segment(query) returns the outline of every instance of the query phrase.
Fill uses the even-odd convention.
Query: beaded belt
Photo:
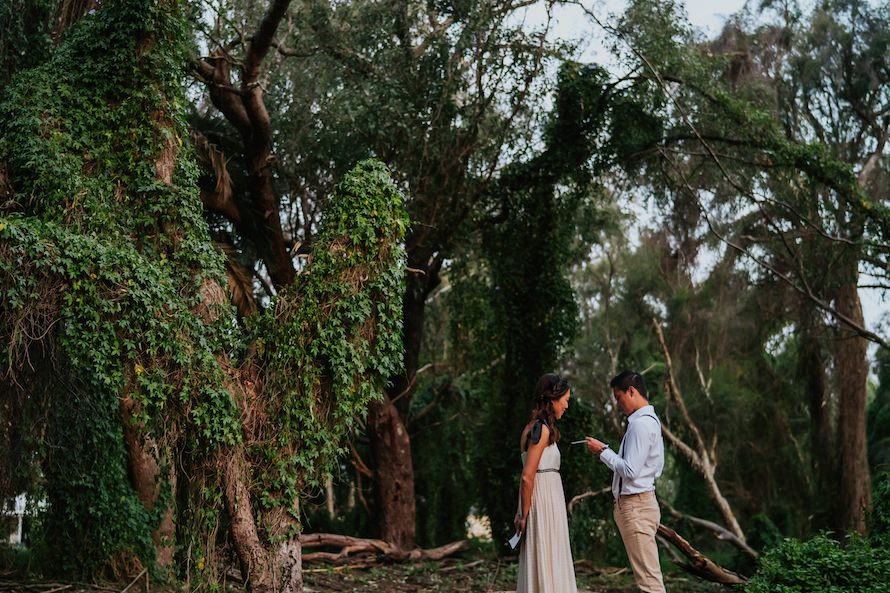
[[[537,470],[536,474],[537,473],[544,473],[553,472],[558,473],[560,469],[554,468],[550,468],[546,469],[543,469]]]

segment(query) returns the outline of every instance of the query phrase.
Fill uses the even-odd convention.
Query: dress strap
[[[544,420],[538,418],[532,427],[530,432],[529,439],[532,444],[537,444],[540,440],[542,436],[542,427],[546,424]]]

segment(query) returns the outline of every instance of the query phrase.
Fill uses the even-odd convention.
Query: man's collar
[[[629,417],[628,415],[628,422],[639,416],[644,415],[645,411],[651,411],[655,410],[651,404],[647,404],[633,412]]]

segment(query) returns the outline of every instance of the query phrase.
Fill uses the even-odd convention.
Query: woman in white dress
[[[529,422],[522,431],[520,447],[523,466],[519,497],[519,509],[515,518],[516,531],[522,536],[520,547],[517,593],[577,593],[568,529],[565,497],[559,472],[560,454],[557,444],[560,437],[556,423],[568,408],[571,395],[568,381],[556,374],[546,374],[540,378],[535,389],[534,408]]]

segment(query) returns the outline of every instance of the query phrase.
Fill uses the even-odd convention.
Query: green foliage
[[[273,516],[280,508],[295,509],[303,489],[316,487],[370,400],[381,392],[385,380],[401,368],[401,301],[404,266],[403,238],[408,224],[400,195],[383,164],[363,161],[337,185],[305,271],[273,301],[245,337],[225,296],[222,258],[210,241],[197,189],[197,174],[181,120],[184,23],[176,9],[150,0],[116,0],[76,23],[47,64],[17,77],[0,105],[0,158],[6,165],[16,196],[0,217],[0,303],[3,364],[18,371],[42,346],[58,349],[48,395],[47,445],[34,461],[41,464],[49,506],[43,537],[57,570],[81,576],[135,556],[148,567],[154,563],[153,531],[174,501],[180,503],[178,541],[184,566],[206,566],[222,516],[218,469],[210,463],[219,448],[239,445],[245,433],[222,362],[256,355],[262,364],[258,414],[266,423],[247,427],[250,486],[258,519]],[[173,485],[159,479],[160,497],[149,512],[130,484],[124,432],[127,428],[156,445],[161,477],[174,460],[192,474],[173,501]],[[274,529],[273,521],[259,523],[266,542],[295,534]]]
[[[55,0],[4,0],[0,5],[0,84],[7,84],[15,72],[37,66],[49,57],[52,42],[51,35],[51,23],[58,4]]]
[[[884,549],[875,547],[867,540],[856,537],[849,540],[845,546],[826,535],[821,534],[806,542],[789,539],[760,558],[758,573],[744,586],[745,593],[807,593],[815,591],[827,593],[877,593],[890,590],[890,558]]]
[[[869,461],[873,471],[890,471],[890,352],[884,349],[877,351],[877,369],[878,383],[874,398],[869,405],[867,419],[867,438],[869,454]]]
[[[314,240],[312,262],[291,286],[286,287],[258,321],[255,333],[260,341],[267,415],[275,431],[263,445],[253,447],[254,468],[264,487],[261,497],[265,509],[280,506],[291,509],[303,488],[318,489],[321,476],[329,472],[332,462],[343,452],[342,439],[356,429],[355,421],[364,414],[371,399],[381,396],[386,380],[402,366],[401,311],[405,259],[402,243],[408,223],[401,196],[384,165],[377,161],[362,161],[336,185],[321,231]]]
[[[527,161],[510,164],[490,190],[490,200],[498,205],[499,219],[482,233],[482,251],[491,288],[492,333],[486,338],[495,342],[504,359],[491,378],[492,395],[482,405],[490,435],[489,449],[479,459],[487,468],[482,489],[485,510],[490,517],[495,541],[506,539],[515,511],[515,500],[503,493],[516,491],[519,468],[518,436],[532,409],[531,394],[539,376],[555,370],[564,350],[578,330],[578,310],[569,276],[571,266],[585,250],[593,229],[603,224],[598,215],[599,192],[593,177],[594,160],[593,155],[606,112],[602,99],[604,78],[601,70],[567,63],[560,72],[554,112],[550,114],[546,149]],[[515,456],[503,454],[514,450]]]
[[[874,485],[873,492],[873,506],[868,516],[869,534],[874,543],[882,545],[886,549],[890,548],[890,471],[885,471],[874,477],[873,481]]]
[[[209,240],[196,187],[196,167],[180,144],[186,130],[176,118],[182,96],[179,84],[184,57],[181,43],[183,26],[175,11],[151,1],[103,2],[103,8],[75,25],[47,64],[18,75],[6,91],[0,111],[0,160],[5,161],[17,198],[0,217],[0,306],[3,310],[3,365],[21,369],[27,354],[45,346],[20,328],[37,325],[54,344],[59,356],[51,396],[42,469],[50,504],[44,533],[57,570],[87,576],[118,555],[134,555],[150,566],[155,552],[149,536],[171,501],[162,498],[152,513],[147,511],[129,484],[122,420],[163,440],[174,437],[173,423],[185,429],[192,448],[239,441],[240,425],[214,353],[229,350],[231,313],[224,303],[210,314],[217,321],[207,323],[195,313],[205,282],[223,283],[221,259]],[[120,398],[133,399],[133,418],[123,413]],[[162,166],[170,166],[169,183],[159,178]]]

